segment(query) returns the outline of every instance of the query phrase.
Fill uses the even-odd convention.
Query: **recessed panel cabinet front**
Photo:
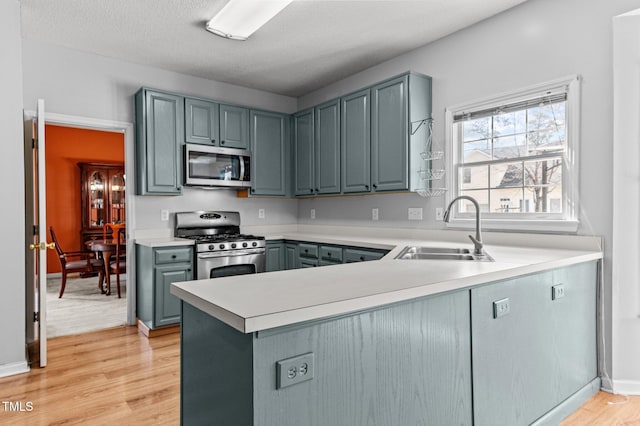
[[[314,110],[310,109],[296,114],[293,116],[295,180],[295,196],[314,195],[315,176],[314,167]]]
[[[315,108],[315,162],[314,166],[315,178],[315,185],[314,192],[318,194],[335,194],[340,192],[340,158],[341,154],[340,145],[340,104],[339,100],[335,100],[321,105]]]
[[[377,191],[405,190],[409,188],[408,177],[409,142],[408,101],[408,84],[409,76],[406,75],[374,86],[371,91],[372,95],[372,113],[371,156],[372,166],[371,171],[372,188]]]
[[[135,96],[136,116],[136,169],[137,175],[136,186],[137,194],[172,195],[180,194],[182,185],[182,171],[181,152],[184,141],[184,97],[142,88]]]
[[[221,104],[219,107],[220,119],[220,146],[234,148],[248,149],[250,141],[249,120],[249,109],[241,107]]]
[[[252,184],[251,191],[252,195],[287,195],[288,165],[287,158],[288,152],[288,138],[289,116],[281,114],[262,111],[251,110],[251,131],[252,171],[251,178]]]
[[[214,146],[220,145],[219,134],[219,107],[217,103],[199,99],[185,98],[185,120],[186,142],[191,143]]]
[[[371,180],[370,169],[370,97],[370,89],[366,89],[341,98],[341,141],[342,159],[341,188],[343,193],[369,192]]]

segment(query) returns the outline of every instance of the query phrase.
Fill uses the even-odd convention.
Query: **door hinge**
[[[33,322],[38,322],[40,321],[40,317],[39,312],[34,312],[33,315]]]
[[[32,141],[32,149],[37,149],[38,147],[38,140],[35,138],[33,138]]]
[[[39,233],[39,226],[37,225],[33,225],[33,235],[38,235]]]

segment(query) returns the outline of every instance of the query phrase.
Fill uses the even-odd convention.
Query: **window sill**
[[[550,233],[573,234],[577,233],[579,222],[576,220],[513,220],[481,219],[481,226],[482,230],[495,231],[510,231],[540,233]],[[475,219],[451,219],[450,223],[446,223],[447,228],[456,229],[475,229]]]

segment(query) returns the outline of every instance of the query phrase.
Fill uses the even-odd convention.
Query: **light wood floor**
[[[0,425],[56,425],[60,424],[121,425],[179,425],[179,334],[175,333],[148,339],[137,332],[137,327],[119,327],[111,329],[71,336],[60,337],[49,340],[49,351],[48,366],[43,369],[35,368],[29,373],[0,379]],[[564,426],[600,425],[605,426],[640,426],[640,396],[627,397],[600,392],[561,424]],[[10,412],[3,406],[5,401],[15,403],[20,402],[26,411],[28,402],[32,403],[32,411]]]

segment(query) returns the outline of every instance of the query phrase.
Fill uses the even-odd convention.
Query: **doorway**
[[[109,216],[112,212],[111,201],[102,191],[90,190],[98,185],[88,183],[87,165],[95,165],[110,170],[118,170],[120,176],[124,175],[125,146],[123,133],[110,131],[65,126],[57,124],[46,124],[45,129],[47,144],[45,165],[46,171],[46,207],[47,226],[54,229],[60,246],[65,252],[86,251],[86,240],[99,234],[104,223],[113,221]],[[47,251],[47,336],[52,337],[82,333],[127,324],[126,297],[119,299],[115,292],[108,296],[102,294],[99,288],[97,274],[69,274],[63,295],[59,297],[61,285],[61,263],[55,251]],[[91,209],[87,199],[90,193],[102,194],[93,204],[106,202],[102,209]],[[125,221],[124,203],[120,203],[115,211],[120,221]],[[126,280],[123,280],[123,295],[126,295]],[[106,178],[102,185],[109,185]]]

